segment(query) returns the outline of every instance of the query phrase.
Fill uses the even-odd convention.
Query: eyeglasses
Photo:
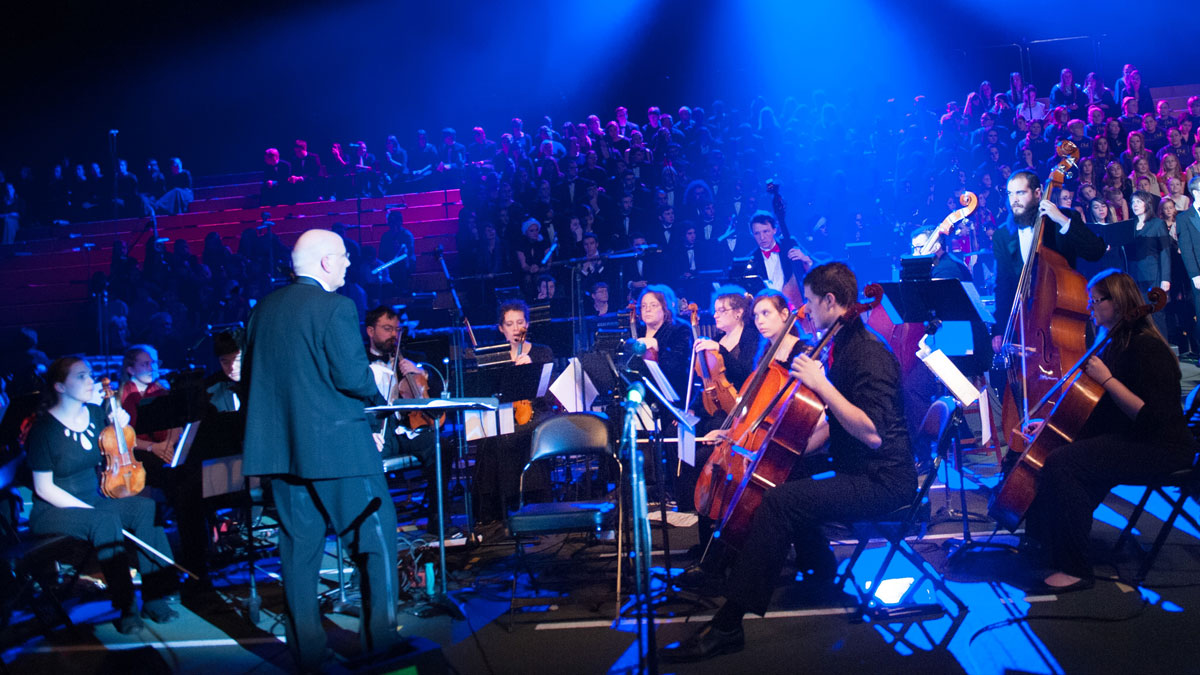
[[[1089,308],[1093,307],[1099,304],[1109,300],[1112,298],[1105,296],[1107,297],[1102,297],[1097,299],[1093,299],[1089,298],[1088,305]]]
[[[725,307],[718,307],[713,309],[713,316],[721,315],[732,312],[733,310],[729,308]]]

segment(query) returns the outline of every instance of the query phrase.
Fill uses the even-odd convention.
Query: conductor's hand
[[[815,360],[802,353],[791,362],[790,374],[798,379],[808,388],[815,390],[828,382],[824,368],[820,361]]]
[[[372,438],[374,439],[376,447],[378,452],[382,453],[384,444],[384,438],[382,432],[377,433],[372,433]]]

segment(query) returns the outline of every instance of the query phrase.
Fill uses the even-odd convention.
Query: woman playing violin
[[[29,523],[33,532],[40,535],[64,535],[87,540],[96,549],[114,607],[121,614],[114,623],[119,632],[128,633],[142,628],[129,571],[131,561],[123,538],[122,527],[153,547],[169,554],[170,548],[162,529],[154,524],[155,508],[153,500],[138,496],[110,500],[101,496],[96,468],[102,456],[99,438],[107,423],[103,409],[94,403],[97,385],[87,362],[74,356],[53,361],[47,372],[48,408],[34,420],[27,442],[27,463],[32,472],[34,501]],[[177,582],[174,572],[140,549],[136,562],[143,575],[143,602],[141,615],[161,624],[178,617],[165,600]],[[128,421],[127,413],[118,411],[121,426]]]
[[[1190,465],[1195,445],[1183,414],[1179,364],[1150,316],[1123,320],[1144,303],[1142,292],[1131,276],[1111,268],[1099,274],[1089,282],[1089,309],[1096,328],[1111,331],[1111,342],[1085,365],[1085,374],[1103,387],[1105,393],[1086,422],[1077,440],[1052,451],[1042,468],[1038,493],[1027,513],[1027,539],[1040,546],[1050,573],[1043,578],[1041,592],[1061,592],[1089,588],[1095,583],[1087,552],[1093,512],[1116,484],[1139,484]]]

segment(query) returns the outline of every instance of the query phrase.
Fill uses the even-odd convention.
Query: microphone
[[[643,356],[647,351],[647,345],[639,340],[632,340],[632,351],[635,356]]]
[[[643,383],[639,381],[633,383],[627,387],[626,394],[626,403],[639,404],[643,402],[645,398],[645,387]]]
[[[108,133],[112,136],[115,136],[119,134],[119,130],[115,129],[110,129]]]

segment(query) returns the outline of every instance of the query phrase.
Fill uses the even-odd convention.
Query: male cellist
[[[899,363],[887,345],[856,317],[841,326],[831,342],[828,372],[822,362],[803,354],[792,360],[791,373],[826,403],[829,422],[827,432],[832,471],[788,482],[767,491],[751,522],[749,533],[734,563],[725,591],[726,601],[711,621],[681,643],[670,644],[660,652],[665,661],[694,661],[741,650],[744,644],[742,618],[747,611],[764,615],[790,545],[797,545],[797,560],[817,560],[801,582],[806,595],[814,600],[833,596],[837,562],[820,525],[833,521],[843,522],[878,517],[912,501],[916,488],[916,471],[902,408]],[[843,263],[833,262],[814,267],[804,279],[804,296],[816,330],[829,331],[858,299],[856,275]],[[819,432],[808,440],[809,453],[825,443]]]
[[[1012,309],[1022,269],[1032,250],[1035,223],[1042,216],[1048,216],[1053,226],[1044,228],[1043,241],[1046,246],[1062,255],[1073,269],[1078,256],[1093,262],[1100,259],[1105,251],[1106,243],[1085,224],[1081,215],[1075,210],[1062,211],[1043,195],[1038,176],[1030,170],[1013,172],[1007,183],[1007,193],[1011,211],[1009,217],[993,234],[993,251],[996,262],[996,323],[993,329],[993,348],[996,353],[1001,353],[1008,318]]]

